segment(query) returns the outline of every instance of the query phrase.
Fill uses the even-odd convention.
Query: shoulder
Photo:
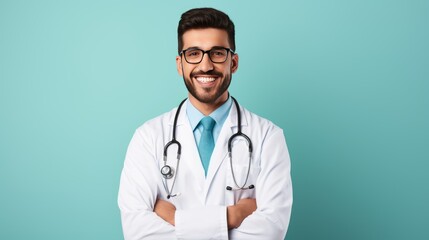
[[[155,132],[155,131],[159,133],[159,129],[163,129],[167,127],[173,123],[174,117],[177,110],[177,107],[171,110],[160,115],[145,122],[140,126],[138,127],[136,131],[142,133],[148,134],[149,133]]]
[[[240,110],[242,114],[243,122],[247,122],[248,126],[252,129],[252,131],[259,129],[264,132],[270,132],[274,131],[274,132],[278,131],[283,132],[283,130],[278,126],[268,119],[261,116],[250,111],[244,107],[240,106]]]
[[[252,112],[242,107],[241,108],[241,112],[243,117],[242,124],[242,132],[247,135],[252,140],[255,156],[261,156],[261,154],[266,153],[272,154],[275,152],[280,152],[287,153],[287,148],[286,141],[283,129],[278,126],[271,121]],[[260,158],[256,158],[257,162],[263,159],[272,159],[272,157],[264,157]],[[270,163],[274,161],[269,160]]]

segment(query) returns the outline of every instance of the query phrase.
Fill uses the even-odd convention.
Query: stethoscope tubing
[[[239,105],[236,99],[231,96],[237,110],[237,120],[238,128],[237,132],[230,137],[228,141],[228,155],[229,155],[231,171],[234,183],[237,188],[235,189],[229,186],[225,189],[229,191],[234,190],[242,190],[253,189],[256,187],[252,184],[247,187],[245,187],[247,183],[250,173],[252,155],[253,151],[253,147],[251,139],[245,134],[241,130],[241,113]],[[167,199],[177,196],[179,194],[172,194],[173,190],[176,180],[178,172],[179,164],[181,156],[181,146],[180,142],[176,138],[176,130],[178,117],[180,113],[182,106],[187,99],[184,99],[179,105],[176,112],[174,120],[172,135],[172,139],[164,146],[163,157],[164,166],[161,169],[161,173],[164,179],[163,184],[165,189],[167,193]],[[248,145],[249,159],[247,173],[246,178],[242,186],[238,186],[234,172],[232,161],[232,144],[233,140],[238,137],[243,137],[246,141]],[[167,164],[167,156],[168,148],[173,145],[177,145],[177,161],[175,171]],[[167,180],[173,178],[173,182],[170,189],[168,186]]]
[[[185,98],[179,105],[177,111],[175,115],[173,129],[172,140],[167,143],[164,147],[163,158],[164,165],[162,169],[161,169],[161,174],[163,175],[164,179],[164,187],[167,193],[167,198],[168,200],[172,196],[172,191],[173,191],[176,180],[176,176],[172,176],[178,174],[180,158],[181,158],[181,146],[180,142],[176,140],[176,129],[178,117],[182,106],[186,100]],[[167,155],[168,149],[172,144],[176,144],[178,148],[177,151],[177,161],[176,163],[175,174],[173,169],[171,169],[171,167],[167,165]],[[171,189],[169,189],[167,181],[167,179],[171,178],[174,177]],[[163,168],[167,168],[169,170],[167,174],[164,174],[162,170]]]

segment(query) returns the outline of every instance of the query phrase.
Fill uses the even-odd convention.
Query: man
[[[178,28],[178,48],[179,54],[176,58],[177,70],[183,78],[188,91],[188,99],[177,108],[145,123],[136,131],[128,149],[122,173],[118,201],[121,212],[122,222],[125,239],[284,239],[290,219],[292,201],[292,188],[290,176],[290,160],[282,130],[269,121],[258,116],[241,107],[229,94],[228,89],[233,74],[238,68],[238,56],[235,52],[235,36],[234,24],[225,13],[210,8],[190,9],[182,15]],[[230,140],[233,134],[239,135]]]

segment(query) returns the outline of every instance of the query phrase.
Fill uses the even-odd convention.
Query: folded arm
[[[256,199],[240,199],[236,205],[228,206],[227,209],[227,221],[228,229],[231,229],[239,227],[243,220],[248,216],[253,213],[256,209]],[[167,201],[158,198],[155,205],[154,212],[165,221],[174,226],[175,224],[175,215],[176,209],[174,205]]]
[[[162,219],[153,211],[156,201],[156,197],[158,193],[157,185],[153,180],[159,178],[152,169],[157,169],[153,148],[146,138],[142,137],[148,132],[142,132],[142,129],[138,129],[135,133],[129,145],[126,156],[124,166],[122,171],[118,199],[118,204],[121,211],[121,216],[123,232],[125,240],[154,239],[176,239],[175,227]]]
[[[281,129],[275,128],[273,131],[265,140],[261,154],[261,171],[258,177],[255,190],[256,196],[257,207],[256,211],[243,220],[239,227],[229,231],[229,239],[274,239],[284,239],[289,223],[292,204],[292,185],[290,175],[290,162],[289,155],[283,133]]]

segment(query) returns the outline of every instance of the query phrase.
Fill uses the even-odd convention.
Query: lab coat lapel
[[[186,114],[187,103],[185,102],[183,105],[177,121],[176,138],[181,144],[182,151],[180,163],[181,166],[178,174],[193,174],[196,180],[196,185],[199,185],[198,188],[203,189],[205,179],[203,166],[202,165],[191,126],[190,125],[188,118]],[[174,124],[174,115],[170,121],[171,126],[175,125]]]
[[[237,110],[234,103],[231,108],[230,112],[224,124],[216,142],[211,158],[205,183],[205,196],[207,197],[209,191],[212,186],[213,181],[216,176],[220,171],[220,168],[223,162],[226,161],[228,154],[228,141],[233,134],[237,132],[238,121],[237,118]],[[243,114],[241,114],[241,122],[242,120],[241,126],[247,126],[247,120]]]

